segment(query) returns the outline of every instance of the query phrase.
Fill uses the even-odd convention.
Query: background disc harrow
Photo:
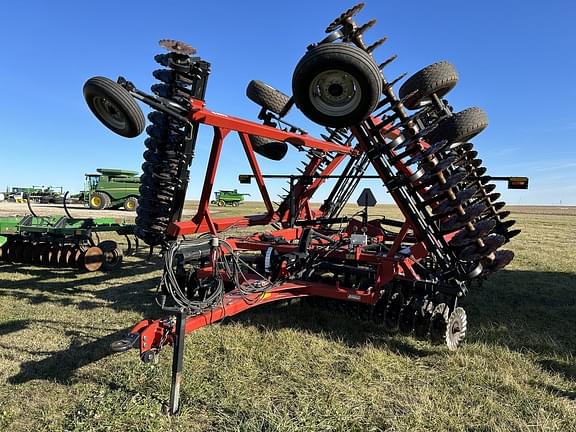
[[[122,261],[123,253],[121,248],[115,241],[109,240],[104,241],[95,246],[87,242],[73,243],[65,243],[61,240],[55,241],[51,239],[31,240],[23,236],[17,235],[12,237],[0,250],[0,261],[23,265],[30,265],[54,268],[76,268],[84,271],[111,270],[118,268]]]

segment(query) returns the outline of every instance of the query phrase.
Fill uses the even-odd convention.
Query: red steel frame
[[[203,101],[191,99],[192,106],[189,116],[191,122],[213,126],[214,135],[199,205],[195,216],[190,221],[172,222],[166,232],[173,237],[208,232],[215,234],[233,226],[242,227],[268,224],[273,222],[288,223],[288,214],[274,209],[265,185],[249,136],[254,135],[285,142],[301,147],[336,153],[335,157],[323,170],[323,175],[330,175],[347,155],[355,155],[366,146],[355,132],[359,142],[357,148],[320,140],[307,135],[292,133],[238,118],[213,112],[207,109]],[[236,289],[225,294],[221,305],[203,314],[186,317],[185,333],[191,332],[229,316],[235,315],[256,306],[276,301],[309,296],[318,296],[373,305],[379,300],[380,287],[397,278],[419,280],[412,267],[415,263],[426,256],[428,252],[423,242],[417,241],[410,248],[410,256],[398,255],[399,249],[413,229],[411,222],[406,220],[398,234],[388,234],[374,225],[367,227],[370,235],[382,241],[389,241],[393,243],[385,257],[363,253],[359,246],[353,251],[335,250],[330,257],[350,258],[375,265],[377,269],[374,289],[366,291],[308,281],[294,281],[284,282],[261,294],[254,294],[252,299],[248,299]],[[209,203],[224,139],[233,131],[238,133],[267,210],[267,214],[213,219],[209,211]],[[167,344],[173,344],[176,333],[174,318],[153,320],[146,319],[134,326],[130,332],[134,336],[138,336],[140,353],[158,349]],[[307,188],[293,191],[297,201],[298,216],[307,219],[321,217],[322,212],[310,210],[309,200],[326,179],[316,178]],[[271,245],[261,241],[257,235],[240,238],[230,238],[226,240],[236,250],[264,251]],[[286,227],[271,234],[289,241],[299,239],[303,228]],[[315,156],[309,163],[303,175],[312,175],[322,159]],[[380,132],[383,137],[394,139],[400,132],[385,126]],[[298,247],[294,244],[274,245],[279,253],[289,253]],[[411,171],[400,162],[396,162],[396,168],[409,175]],[[371,118],[372,125],[376,125],[381,121],[377,118]],[[213,270],[209,267],[201,270],[208,275]],[[421,142],[422,148],[426,148],[428,144]],[[395,200],[401,209],[401,202]],[[378,173],[380,167],[374,166]]]

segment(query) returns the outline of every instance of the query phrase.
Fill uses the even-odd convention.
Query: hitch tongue
[[[140,333],[129,333],[125,338],[112,342],[110,345],[111,350],[115,352],[124,352],[136,347],[140,338]]]

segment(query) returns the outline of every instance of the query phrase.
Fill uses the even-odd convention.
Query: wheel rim
[[[102,203],[102,202],[101,198],[97,196],[93,196],[90,202],[93,207],[100,207]]]
[[[350,74],[340,70],[329,70],[321,73],[314,77],[309,88],[309,98],[313,106],[321,113],[330,116],[344,116],[354,111],[359,105],[361,100],[362,94],[361,88],[358,81]]]
[[[105,253],[104,257],[105,263],[106,268],[111,269],[113,269],[119,266],[121,262],[121,256],[117,249]]]
[[[136,206],[136,203],[132,200],[128,200],[125,206],[127,210],[134,210]]]
[[[120,130],[126,129],[127,125],[127,121],[126,117],[116,104],[115,104],[108,99],[100,96],[96,96],[93,100],[94,108],[104,121],[114,128]]]

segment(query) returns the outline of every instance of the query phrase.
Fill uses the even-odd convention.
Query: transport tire
[[[415,91],[418,92],[403,102],[405,107],[412,110],[420,108],[424,104],[430,101],[430,95],[435,94],[441,98],[454,88],[458,81],[458,75],[454,66],[450,63],[446,61],[442,61],[430,65],[417,72],[405,81],[399,90],[399,97],[402,99]]]
[[[94,192],[90,197],[89,201],[89,205],[91,209],[96,210],[102,210],[107,208],[111,205],[111,201],[108,195],[102,192]]]
[[[435,129],[425,136],[426,141],[432,144],[440,141],[444,139],[451,143],[466,142],[482,132],[488,125],[488,119],[486,114],[481,108],[473,107],[464,110],[442,120]]]
[[[292,104],[289,96],[259,80],[253,80],[247,85],[246,94],[249,99],[266,109],[277,114],[281,117],[285,116],[291,108]]]
[[[293,96],[297,107],[311,120],[323,126],[334,127],[349,127],[358,123],[367,118],[377,106],[383,87],[383,77],[372,56],[356,46],[343,43],[331,43],[316,46],[312,48],[305,54],[296,67],[292,79]]]
[[[128,197],[124,202],[123,206],[126,211],[136,211],[136,210],[138,206],[138,198],[134,197]]]
[[[274,141],[263,137],[250,135],[250,141],[254,151],[258,154],[271,160],[279,161],[283,159],[288,151],[288,147],[287,143],[279,141]]]
[[[142,111],[128,91],[117,83],[105,77],[92,77],[84,85],[83,92],[87,105],[95,116],[108,128],[119,135],[130,138],[136,137],[143,132],[145,125],[145,118]]]

